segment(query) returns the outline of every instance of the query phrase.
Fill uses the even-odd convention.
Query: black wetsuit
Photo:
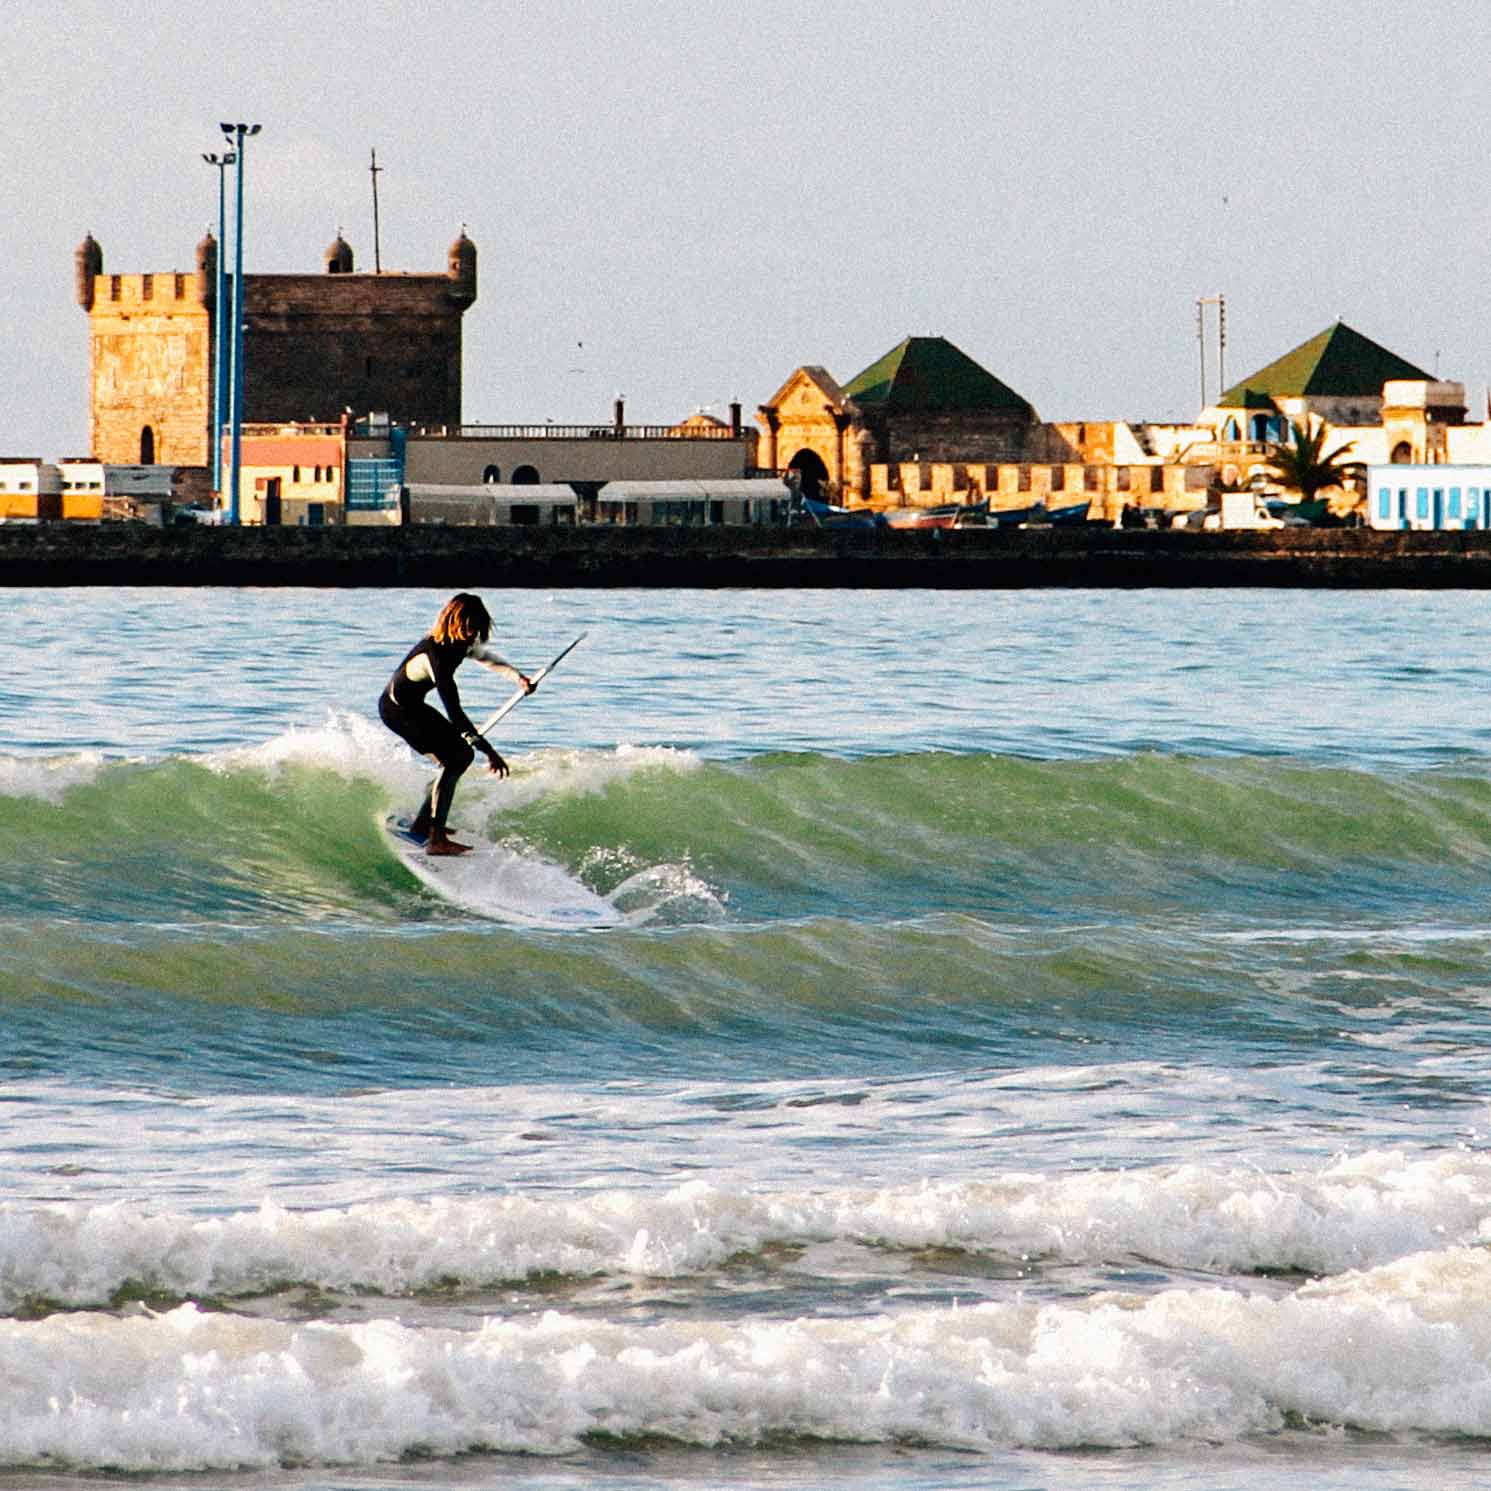
[[[454,678],[455,670],[468,656],[515,675],[518,671],[477,642],[438,643],[428,634],[410,650],[394,673],[379,700],[379,716],[385,724],[421,754],[434,755],[443,769],[410,828],[422,838],[444,829],[457,782],[475,759],[474,742],[481,737],[463,710]],[[436,690],[447,713],[443,716],[426,701],[431,689]]]

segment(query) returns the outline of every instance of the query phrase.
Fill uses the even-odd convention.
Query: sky
[[[1225,296],[1229,383],[1341,319],[1437,376],[1463,381],[1477,418],[1491,371],[1491,198],[1482,148],[1491,118],[1491,4],[1466,0],[1384,11],[1365,0],[1041,0],[677,3],[673,0],[372,0],[230,6],[162,0],[130,12],[111,0],[5,0],[7,76],[0,106],[0,454],[59,457],[88,451],[88,325],[73,296],[73,252],[90,231],[103,247],[105,272],[190,271],[202,233],[216,227],[219,120],[261,123],[245,167],[245,271],[316,272],[339,230],[365,270],[374,265],[370,152],[376,149],[383,268],[438,272],[463,226],[479,250],[480,296],[464,321],[464,419],[473,423],[594,421],[624,394],[629,422],[669,422],[740,399],[748,417],[804,363],[847,381],[908,335],[943,335],[1055,420],[1191,420],[1202,402],[1197,299]],[[1218,393],[1214,319],[1205,349],[1207,393]]]

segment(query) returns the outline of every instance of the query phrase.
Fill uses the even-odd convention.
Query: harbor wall
[[[1363,529],[1298,529],[1264,532],[1208,532],[1074,527],[937,531],[750,528],[393,528],[151,527],[130,524],[78,525],[55,523],[0,526],[0,586],[126,585],[720,588],[726,587],[949,588],[1280,586],[1491,589],[1491,532],[1379,532]]]

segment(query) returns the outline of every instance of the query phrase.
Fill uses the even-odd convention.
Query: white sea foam
[[[215,753],[203,760],[212,768],[225,771],[251,769],[275,772],[291,766],[319,767],[353,779],[375,779],[400,798],[419,795],[427,786],[434,768],[376,720],[344,712],[331,712],[319,727],[294,727],[260,744]],[[702,764],[693,752],[676,748],[620,745],[608,750],[542,749],[530,753],[504,752],[513,774],[500,780],[475,767],[461,780],[460,801],[466,805],[465,815],[500,815],[549,797],[603,792],[610,786],[649,771],[688,772]]]
[[[995,1304],[847,1318],[643,1325],[564,1315],[487,1322],[473,1331],[409,1327],[389,1319],[349,1325],[283,1323],[180,1307],[162,1316],[55,1315],[36,1322],[0,1322],[0,1466],[56,1465],[158,1471],[305,1463],[363,1463],[476,1450],[564,1452],[586,1435],[661,1436],[703,1446],[788,1435],[866,1442],[918,1442],[978,1449],[1011,1446],[1049,1448],[1230,1441],[1297,1423],[1391,1433],[1491,1435],[1491,1258],[1483,1248],[1432,1252],[1277,1299],[1217,1289],[1175,1289],[1149,1298],[1104,1293],[1080,1302]]]
[[[84,751],[62,755],[17,756],[0,754],[0,798],[36,798],[54,805],[60,804],[70,790],[92,783],[109,762],[101,752]]]
[[[561,1198],[532,1195],[390,1201],[296,1213],[267,1202],[256,1210],[215,1217],[149,1213],[121,1204],[0,1204],[0,1306],[10,1311],[30,1298],[77,1306],[101,1305],[130,1283],[184,1298],[255,1293],[287,1281],[402,1296],[452,1279],[472,1288],[539,1275],[681,1277],[709,1272],[731,1257],[778,1245],[841,1243],[902,1250],[955,1249],[1007,1259],[1094,1263],[1147,1259],[1169,1267],[1232,1272],[1294,1270],[1325,1275],[1384,1263],[1423,1250],[1491,1242],[1491,1159],[1467,1153],[1416,1160],[1369,1153],[1313,1172],[1269,1175],[1247,1168],[1188,1167],[1054,1177],[1007,1175],[983,1181],[865,1190],[746,1192],[693,1182],[662,1192],[615,1190]]]

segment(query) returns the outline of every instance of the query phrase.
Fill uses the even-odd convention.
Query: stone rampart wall
[[[931,531],[739,528],[671,529],[569,529],[155,528],[130,524],[0,526],[0,585],[244,585],[494,587],[819,587],[1028,588],[1057,586],[1491,588],[1491,532],[1380,532],[1358,529],[1220,533],[1072,528]]]

